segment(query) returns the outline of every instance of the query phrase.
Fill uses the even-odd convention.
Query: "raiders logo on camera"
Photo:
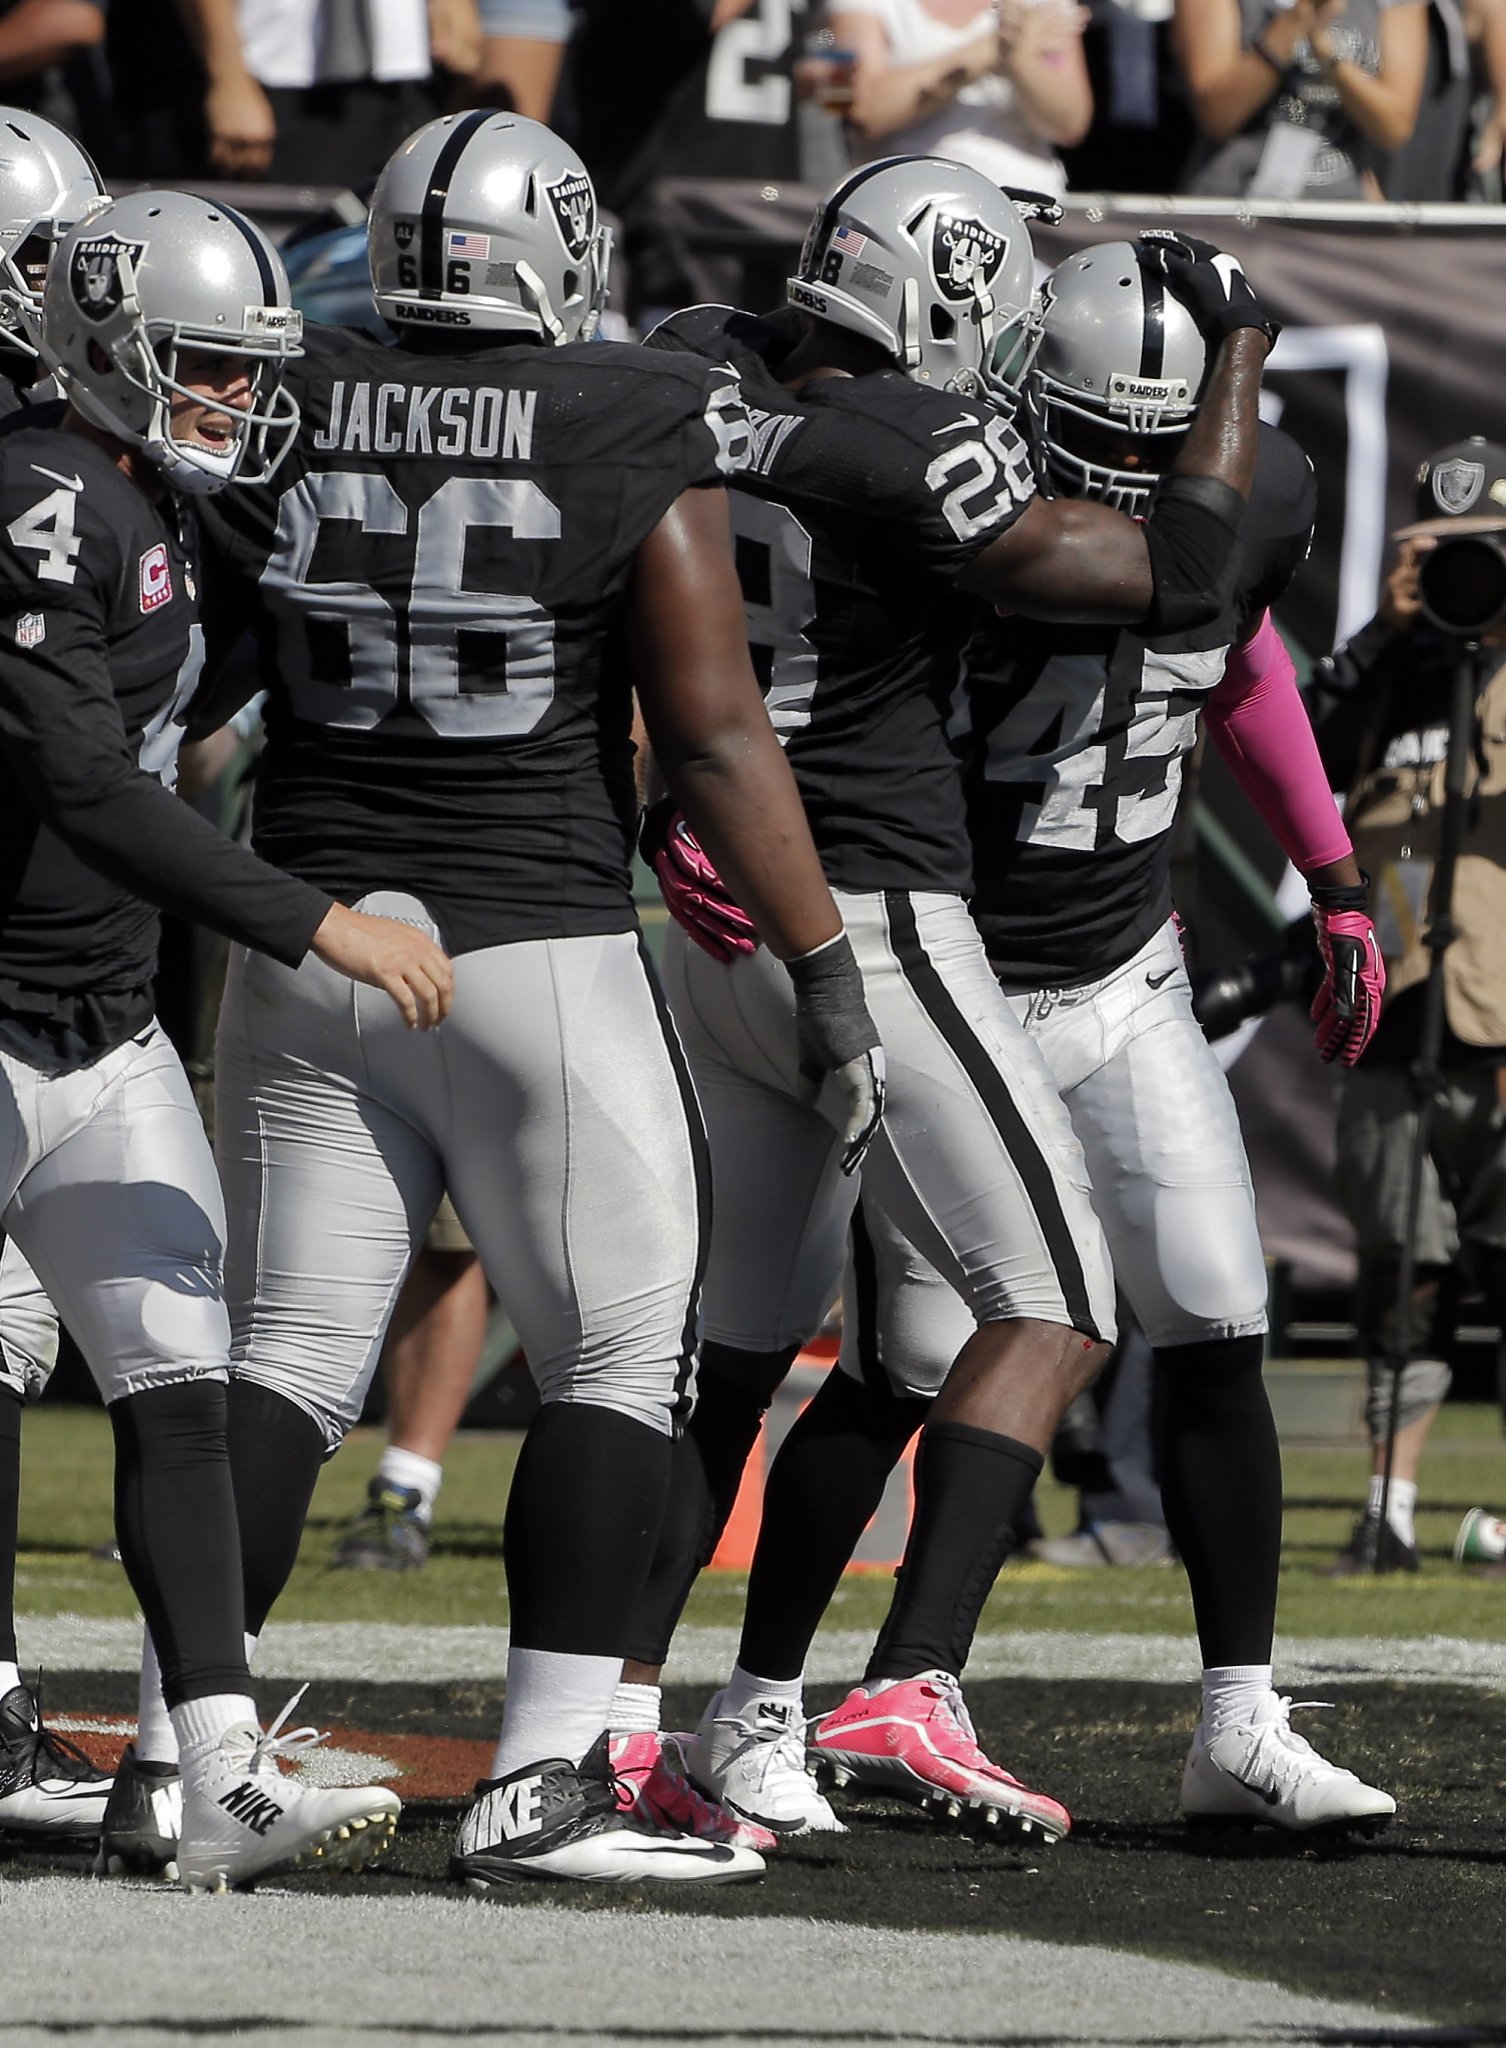
[[[69,285],[73,298],[86,318],[101,323],[112,316],[122,305],[129,281],[122,273],[122,264],[126,264],[132,272],[145,253],[146,244],[111,235],[79,242],[70,262]]]
[[[594,226],[594,197],[589,180],[582,173],[566,173],[556,180],[545,184],[545,189],[558,221],[562,236],[571,256],[578,260],[584,257],[589,246]]]
[[[939,214],[933,230],[931,262],[938,285],[945,297],[960,303],[973,297],[979,286],[989,286],[1000,267],[1004,253],[1004,238],[976,217]]]
[[[1432,471],[1430,482],[1433,499],[1441,511],[1450,515],[1458,515],[1468,511],[1478,498],[1485,476],[1484,463],[1456,457],[1438,465]]]

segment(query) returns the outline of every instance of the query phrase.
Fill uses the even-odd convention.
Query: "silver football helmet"
[[[1003,388],[996,401],[1008,406],[1034,351],[1039,331],[1030,234],[1012,202],[992,182],[970,168],[935,157],[897,157],[866,165],[845,177],[816,211],[787,294],[791,304],[878,343],[915,381],[973,396],[982,394],[985,362],[992,357]]]
[[[50,265],[43,300],[40,353],[70,401],[93,425],[139,448],[178,490],[203,495],[234,481],[265,482],[290,445],[300,419],[297,404],[281,383],[285,363],[301,353],[302,315],[291,307],[287,276],[276,251],[258,228],[230,208],[184,192],[146,190],[103,203],[64,236]],[[225,407],[230,433],[217,445],[173,437],[170,414],[175,399],[205,402],[184,380],[186,355],[246,358],[252,376],[248,409]]]
[[[594,337],[606,297],[611,236],[599,222],[593,184],[578,154],[543,124],[512,113],[480,110],[437,118],[406,139],[385,166],[373,195],[368,224],[368,254],[377,311],[395,328],[527,333],[553,346]]]
[[[1025,381],[1029,434],[1041,486],[1054,495],[1095,498],[1132,514],[1145,509],[1159,475],[1170,465],[1196,412],[1207,366],[1207,348],[1189,311],[1138,265],[1134,244],[1117,240],[1095,245],[1064,260],[1046,279],[1041,290],[1043,325],[1040,347]]]
[[[106,196],[98,171],[84,149],[60,127],[25,110],[0,106],[0,346],[36,359],[43,285],[53,250],[66,231]]]

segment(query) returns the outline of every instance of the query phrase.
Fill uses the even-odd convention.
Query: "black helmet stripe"
[[[421,298],[437,298],[443,290],[445,273],[444,219],[451,183],[461,156],[480,127],[495,117],[495,110],[482,109],[470,112],[458,120],[436,160],[422,209],[419,253]]]
[[[872,177],[890,169],[897,164],[915,160],[905,156],[896,156],[867,164],[859,168],[836,189],[828,200],[822,213],[818,231],[811,241],[812,252],[824,256],[831,236],[836,228],[840,211],[856,190]]]
[[[1143,328],[1140,376],[1147,379],[1159,379],[1163,376],[1165,356],[1165,312],[1164,289],[1161,279],[1146,267],[1141,267],[1140,274],[1143,298]]]
[[[280,303],[276,279],[266,246],[261,235],[244,216],[228,205],[217,203],[213,209],[238,229],[251,249],[257,265],[264,304],[274,306]]]

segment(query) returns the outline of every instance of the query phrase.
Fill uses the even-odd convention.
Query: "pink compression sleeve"
[[[1352,851],[1324,771],[1307,713],[1297,687],[1292,663],[1267,610],[1253,636],[1230,652],[1223,677],[1209,698],[1206,716],[1211,739],[1294,865],[1302,872],[1333,862]]]

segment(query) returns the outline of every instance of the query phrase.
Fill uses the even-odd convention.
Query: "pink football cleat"
[[[766,1828],[740,1818],[701,1793],[688,1779],[676,1736],[643,1731],[609,1737],[610,1764],[618,1789],[618,1808],[640,1826],[667,1830],[726,1845],[768,1852],[778,1848],[778,1837]]]
[[[1033,1791],[988,1759],[979,1744],[956,1677],[934,1670],[912,1678],[857,1689],[813,1726],[810,1743],[820,1774],[837,1787],[850,1782],[919,1802],[946,1819],[968,1818],[984,1827],[1033,1836],[1050,1845],[1070,1832],[1071,1818],[1061,1803]]]

